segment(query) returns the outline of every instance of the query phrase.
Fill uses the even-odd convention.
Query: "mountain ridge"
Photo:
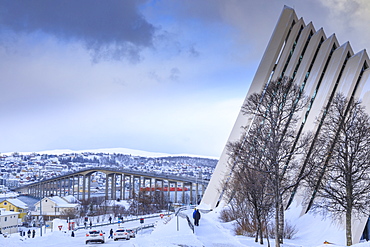
[[[98,149],[75,150],[67,149],[61,149],[49,150],[33,152],[17,152],[17,153],[25,155],[29,155],[33,153],[42,154],[51,154],[58,155],[62,154],[79,153],[110,153],[108,154],[118,153],[128,155],[138,156],[145,157],[154,157],[152,158],[161,157],[195,157],[213,159],[218,159],[218,157],[208,156],[203,155],[185,154],[174,154],[155,152],[146,151],[126,148],[102,148]],[[9,155],[15,152],[9,152],[7,153],[3,153],[1,154]]]

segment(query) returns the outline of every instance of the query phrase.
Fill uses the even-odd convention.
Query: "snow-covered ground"
[[[253,238],[241,236],[234,236],[231,223],[221,223],[219,219],[219,212],[216,210],[208,213],[203,213],[200,221],[200,225],[195,228],[194,235],[185,218],[177,217],[167,218],[161,219],[160,217],[148,220],[144,223],[156,222],[157,227],[153,230],[145,230],[138,232],[137,237],[129,240],[114,241],[108,238],[108,233],[111,228],[115,229],[119,228],[117,224],[102,227],[98,227],[106,232],[106,243],[102,246],[163,247],[173,247],[177,246],[198,247],[237,247],[244,246],[253,247],[262,246],[254,242]],[[40,247],[91,246],[101,245],[93,243],[85,245],[85,235],[88,230],[81,230],[75,231],[75,237],[71,237],[71,232],[58,230],[43,232],[42,238],[38,228],[35,238],[20,237],[19,234],[14,234],[7,238],[0,237],[0,246],[13,247],[33,246]],[[311,228],[304,230],[300,225],[296,225],[300,230],[294,239],[290,240],[285,240],[284,247],[315,247],[334,246],[338,247],[346,245],[331,240],[342,238],[338,235],[344,232],[335,230],[335,226],[331,226],[333,229],[330,228],[330,224],[324,222],[315,226],[308,226]],[[140,226],[140,222],[125,222],[122,227],[131,228]],[[307,224],[312,216],[305,218],[300,217],[300,221],[293,222],[295,224]],[[356,247],[370,247],[370,242],[353,245]],[[183,211],[191,218],[192,210]],[[325,240],[333,243],[333,245],[323,244]],[[274,240],[271,240],[271,246],[274,246]],[[266,240],[264,246],[268,246]],[[311,231],[308,235],[307,231]]]

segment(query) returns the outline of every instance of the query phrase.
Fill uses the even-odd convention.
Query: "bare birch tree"
[[[299,139],[296,132],[298,121],[297,113],[303,110],[307,103],[307,99],[301,88],[294,83],[291,79],[285,77],[278,80],[269,82],[265,87],[264,92],[252,94],[246,101],[242,108],[243,113],[251,118],[251,122],[250,126],[246,126],[246,134],[239,144],[235,143],[230,143],[230,155],[232,159],[231,169],[234,170],[234,179],[242,180],[239,175],[244,170],[256,175],[255,177],[242,174],[247,178],[246,180],[245,189],[255,189],[249,183],[254,182],[250,179],[264,178],[265,184],[259,189],[259,193],[273,196],[275,223],[275,239],[276,247],[283,243],[284,221],[284,209],[283,202],[285,194],[293,187],[297,180],[292,177],[297,173],[298,165],[296,156],[301,153],[308,140],[302,133]],[[254,181],[255,185],[262,183]]]
[[[316,191],[316,195],[313,208],[331,212],[333,217],[339,220],[345,220],[346,226],[346,230],[347,246],[352,245],[352,228],[351,224],[353,215],[362,216],[367,216],[370,212],[370,208],[368,204],[370,193],[370,119],[359,101],[352,100],[348,100],[342,95],[338,94],[334,98],[330,108],[327,112],[327,116],[325,121],[322,125],[322,130],[319,137],[319,142],[321,154],[315,157],[314,163],[322,164],[316,175],[311,177],[310,181],[314,181],[311,188],[312,191]]]
[[[232,212],[236,221],[241,228],[246,231],[253,229],[255,230],[255,242],[260,241],[260,244],[263,244],[263,237],[268,235],[267,223],[272,215],[273,201],[272,192],[267,179],[268,174],[258,167],[260,158],[250,145],[247,150],[245,145],[242,145],[242,142],[237,142],[228,144],[228,149],[230,152],[232,164],[234,164],[234,170],[232,182],[229,184],[226,196],[229,199]]]

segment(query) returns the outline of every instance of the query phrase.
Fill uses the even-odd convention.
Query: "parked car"
[[[87,244],[91,242],[96,242],[105,243],[105,233],[101,230],[90,230],[86,235],[86,244]]]
[[[128,240],[130,239],[130,235],[129,234],[126,230],[122,229],[117,229],[114,234],[113,237],[114,241],[116,241],[120,239],[124,239]]]
[[[126,229],[126,231],[130,237],[131,238],[135,238],[136,237],[135,232],[134,230],[130,229]]]

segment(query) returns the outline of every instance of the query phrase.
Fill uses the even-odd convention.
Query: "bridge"
[[[40,181],[15,188],[14,190],[20,193],[30,195],[39,198],[52,195],[57,195],[61,196],[72,195],[81,200],[90,200],[92,193],[96,193],[91,188],[92,174],[99,172],[105,175],[105,191],[104,195],[106,200],[127,199],[131,199],[140,191],[148,191],[151,195],[156,191],[161,191],[168,194],[168,198],[170,198],[170,192],[174,191],[174,203],[182,202],[186,203],[185,191],[189,191],[190,197],[188,203],[195,204],[204,193],[205,188],[208,184],[208,180],[196,178],[178,176],[174,175],[160,174],[140,171],[136,171],[125,169],[118,169],[101,167],[84,169]],[[178,192],[183,193],[180,201],[178,197]],[[128,190],[128,195],[126,195],[126,187]],[[201,185],[201,191],[198,190]],[[116,196],[119,191],[119,197]],[[195,190],[195,196],[193,192]]]

